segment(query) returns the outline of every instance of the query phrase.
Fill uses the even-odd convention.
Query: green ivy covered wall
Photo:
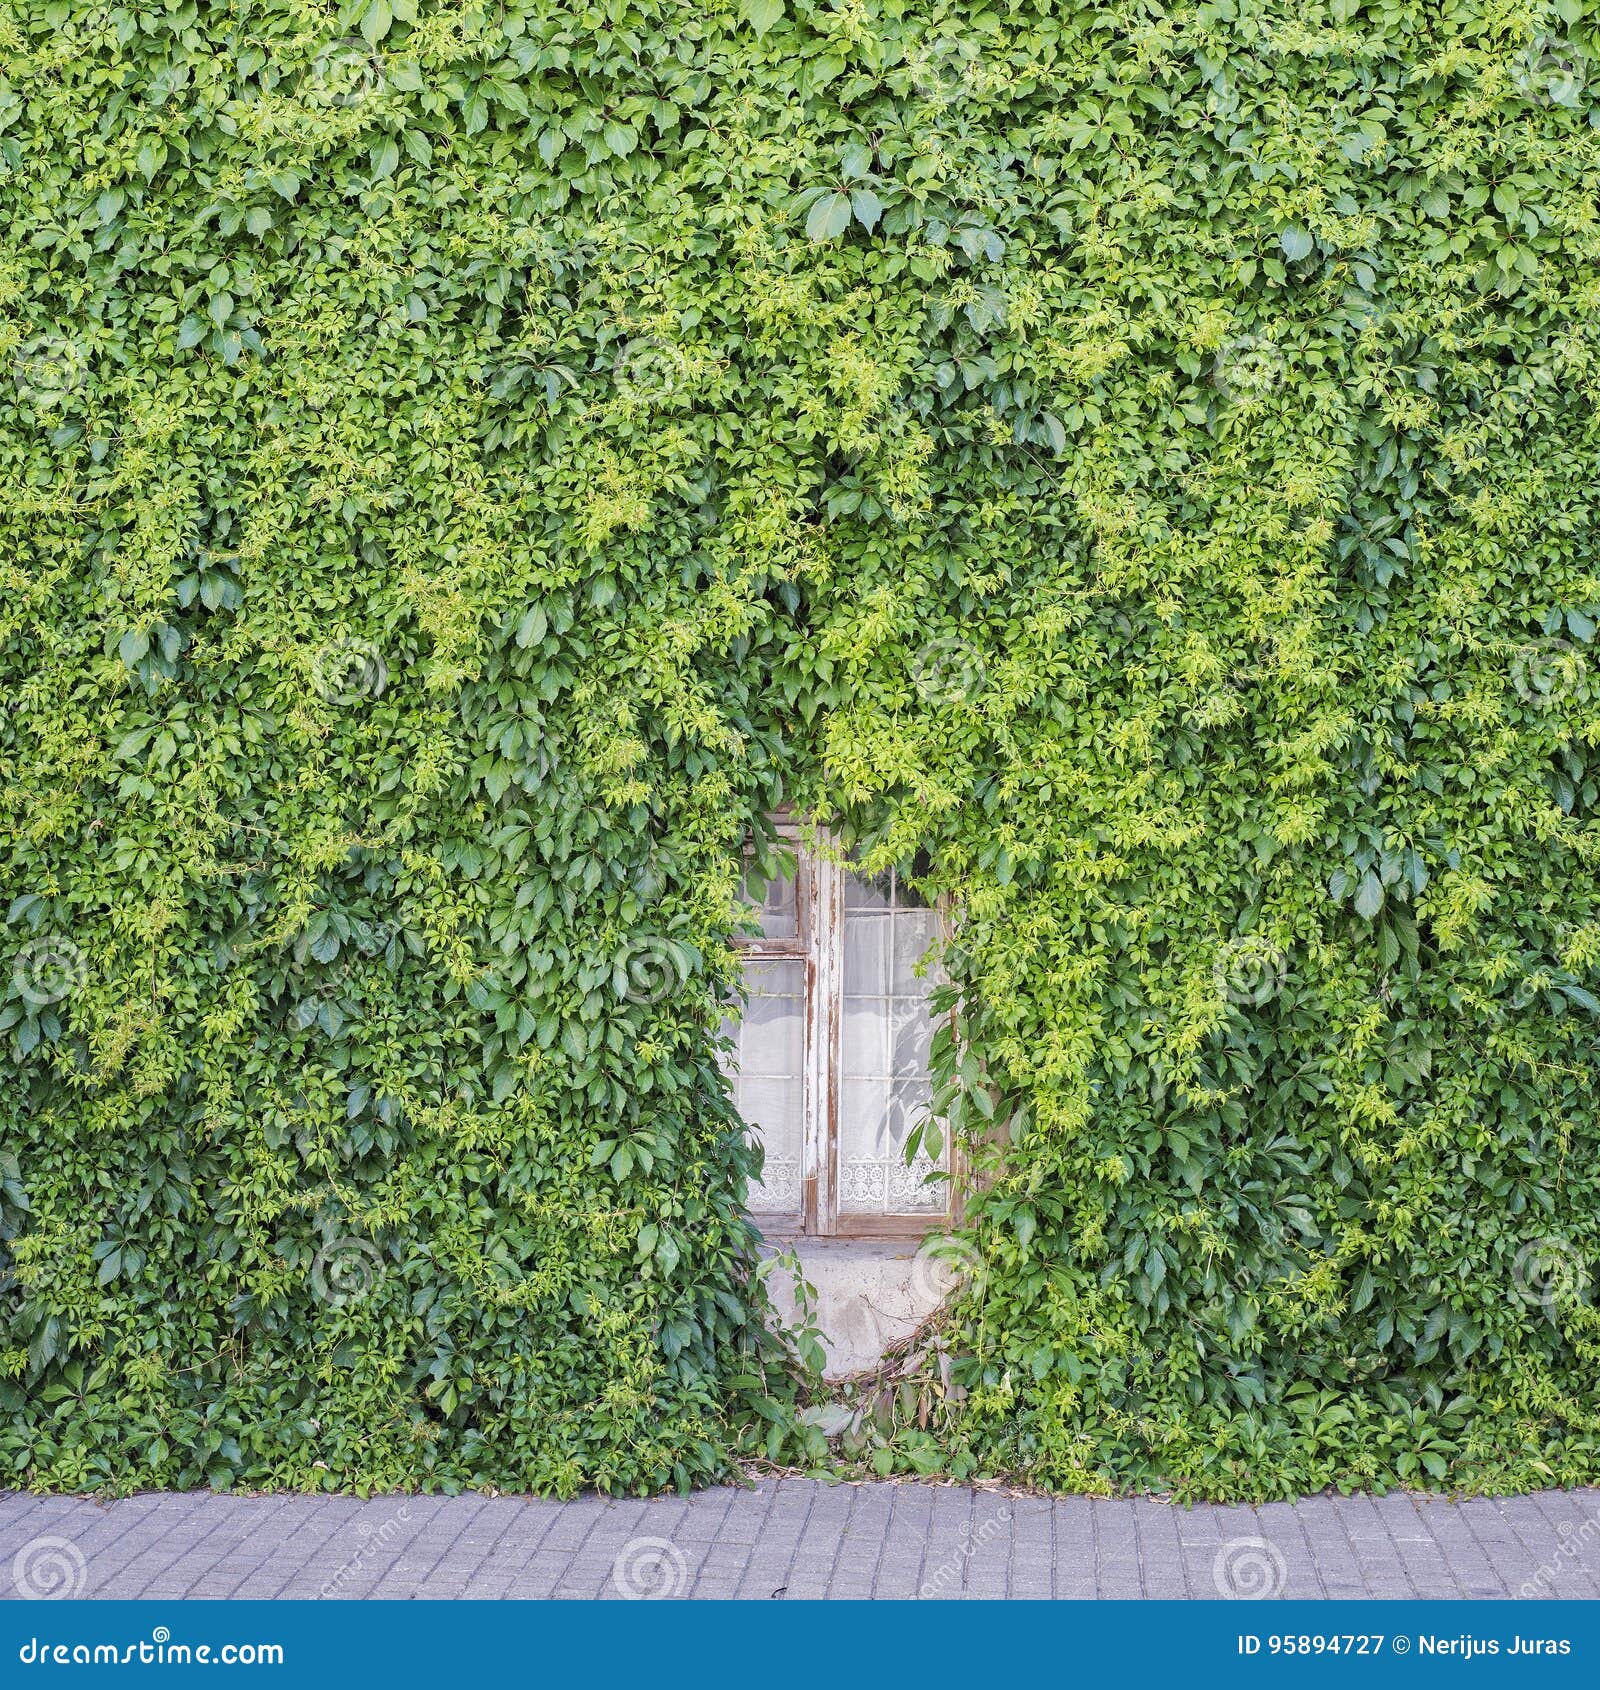
[[[877,1468],[1012,1473],[1047,1486],[1237,1496],[1400,1481],[1494,1488],[1600,1476],[1597,752],[1600,64],[1592,3],[828,4],[820,0],[7,3],[0,39],[0,1472],[24,1485],[484,1485],[642,1490],[711,1481],[744,1455],[822,1459],[766,1311],[743,1195],[753,1162],[717,1064],[741,855],[781,803],[836,826],[877,867],[923,860],[956,914],[939,1101],[974,1170],[964,1286],[906,1416],[875,1431]]]

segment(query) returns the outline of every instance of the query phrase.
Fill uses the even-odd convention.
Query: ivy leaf
[[[866,187],[852,191],[851,202],[855,217],[869,232],[875,227],[883,212],[883,205],[876,193]]]
[[[1356,913],[1366,920],[1372,920],[1384,906],[1385,892],[1382,882],[1377,873],[1369,869],[1364,876],[1358,888],[1354,902]]]
[[[762,37],[785,15],[785,0],[744,0],[743,11],[758,38]]]
[[[852,204],[849,195],[835,191],[822,195],[813,203],[806,222],[806,234],[814,243],[837,239],[848,228],[852,214]]]
[[[360,28],[361,34],[369,44],[375,45],[386,36],[391,26],[393,15],[390,0],[372,0],[361,17]]]
[[[1298,226],[1290,226],[1280,234],[1279,243],[1287,258],[1292,262],[1301,260],[1308,256],[1313,249],[1314,242],[1309,232]]]

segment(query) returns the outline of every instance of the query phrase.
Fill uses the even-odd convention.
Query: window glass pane
[[[896,1080],[926,1079],[930,1069],[933,1025],[923,999],[901,998],[892,998],[889,1022],[890,1046],[889,1074]]]
[[[929,983],[925,976],[919,977],[917,971],[937,936],[937,918],[934,912],[923,909],[896,910],[888,961],[889,989],[898,994],[925,996]]]
[[[846,911],[844,930],[844,991],[847,997],[878,998],[887,992],[889,984],[889,945],[892,923],[887,912],[864,910]]]
[[[839,1210],[844,1215],[903,1215],[942,1211],[946,1205],[945,1187],[924,1182],[935,1166],[924,1154],[908,1169],[902,1152],[908,1133],[926,1117],[931,1096],[928,1068],[933,1025],[927,999],[942,978],[932,966],[921,979],[916,970],[939,934],[937,913],[904,895],[894,875],[868,886],[847,876],[845,880],[839,1098]]]
[[[841,1020],[841,1056],[844,1073],[848,1075],[876,1075],[886,1072],[888,1027],[875,999],[857,997],[845,999]]]
[[[762,882],[750,870],[745,876],[741,886],[741,899],[759,916],[763,937],[777,939],[794,939],[798,935],[796,881],[792,873],[781,877],[776,876]]]
[[[843,902],[846,910],[858,909],[887,910],[890,904],[890,883],[892,877],[884,876],[869,880],[847,873],[844,881]]]
[[[801,1210],[801,1160],[803,1139],[805,964],[797,960],[752,961],[745,969],[745,1009],[735,1029],[737,1045],[731,1078],[736,1105],[766,1156],[761,1180],[751,1186],[747,1205],[752,1214],[798,1218]]]

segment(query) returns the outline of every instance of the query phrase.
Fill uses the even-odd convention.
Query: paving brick
[[[1497,1597],[1600,1598],[1600,1491],[1461,1501],[1403,1495],[1311,1498],[1291,1505],[1177,1507],[1162,1500],[1017,1497],[995,1491],[888,1481],[838,1485],[789,1478],[665,1499],[583,1497],[568,1503],[512,1497],[146,1495],[110,1502],[0,1492],[0,1597],[22,1596],[15,1574],[41,1539],[65,1540],[68,1573],[81,1554],[83,1594],[160,1599],[250,1597],[621,1598],[662,1588],[707,1599],[895,1598],[962,1599],[1297,1597]]]

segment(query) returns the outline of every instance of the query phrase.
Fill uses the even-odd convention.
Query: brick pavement
[[[1101,1598],[1600,1597],[1600,1490],[1456,1502],[1417,1496],[1314,1498],[1291,1505],[1176,1507],[1159,1501],[1045,1497],[892,1481],[838,1485],[788,1478],[646,1501],[585,1497],[568,1503],[513,1497],[333,1497],[154,1494],[113,1501],[0,1494],[0,1596],[10,1599],[62,1592],[102,1598],[603,1598],[667,1595],[701,1598]]]

